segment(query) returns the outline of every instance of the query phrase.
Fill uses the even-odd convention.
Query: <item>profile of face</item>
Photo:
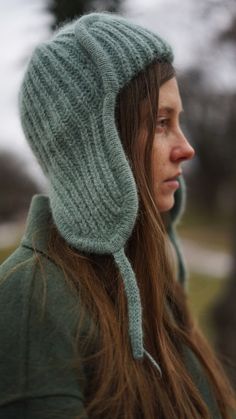
[[[183,112],[181,99],[176,78],[174,77],[166,82],[160,87],[159,94],[158,115],[155,135],[152,153],[152,164],[154,180],[155,201],[159,211],[164,212],[170,210],[174,204],[174,193],[180,187],[178,178],[182,171],[181,166],[184,161],[192,159],[195,153],[193,148],[188,141],[181,129],[179,119],[181,112]]]

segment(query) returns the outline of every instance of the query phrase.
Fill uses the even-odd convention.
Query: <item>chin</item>
[[[157,207],[160,213],[161,212],[166,212],[172,209],[175,203],[174,196],[170,196],[172,197],[162,197],[157,200]]]

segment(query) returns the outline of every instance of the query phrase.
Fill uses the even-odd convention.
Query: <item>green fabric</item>
[[[48,258],[47,251],[48,234],[51,217],[48,197],[40,195],[33,198],[27,221],[26,231],[19,247],[0,267],[0,334],[1,338],[0,351],[0,418],[7,419],[71,419],[82,412],[84,390],[86,386],[86,370],[80,365],[80,372],[76,373],[72,366],[74,353],[73,344],[75,338],[76,328],[80,313],[80,303],[66,283],[60,269]],[[186,349],[186,362],[196,384],[211,412],[213,419],[221,418],[206,378],[203,373],[197,360],[190,351]],[[46,295],[44,311],[42,305],[43,295]],[[36,264],[37,254],[40,258],[40,265]],[[86,326],[82,333],[86,333]]]
[[[27,231],[19,247],[0,268],[0,334],[1,338],[0,351],[0,418],[35,419],[42,418],[68,419],[73,418],[82,410],[83,402],[84,374],[82,367],[80,374],[75,374],[72,364],[74,351],[73,345],[79,313],[79,303],[65,282],[61,270],[46,257],[47,225],[49,218],[49,207],[44,205],[49,202],[39,198],[34,201],[35,205],[29,217]],[[40,265],[36,264],[36,255],[33,250],[35,246],[40,257]],[[44,293],[46,293],[46,304],[43,308]]]

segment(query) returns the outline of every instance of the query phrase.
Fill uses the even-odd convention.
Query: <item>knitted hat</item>
[[[36,48],[30,61],[20,91],[19,99],[21,122],[27,139],[46,176],[49,180],[49,197],[53,219],[61,235],[78,250],[103,254],[112,254],[122,276],[127,297],[130,340],[134,358],[142,358],[144,353],[162,373],[159,366],[143,346],[142,311],[139,291],[133,269],[125,254],[125,245],[132,232],[138,212],[138,199],[137,188],[131,168],[119,137],[115,122],[115,107],[117,94],[124,85],[155,59],[172,62],[173,54],[169,45],[157,35],[146,29],[129,21],[123,17],[109,13],[90,13],[65,25],[54,34],[51,40],[43,43]]]

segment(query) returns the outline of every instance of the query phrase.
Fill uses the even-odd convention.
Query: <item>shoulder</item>
[[[51,261],[44,256],[36,253],[32,250],[20,246],[0,268],[0,333],[1,337],[0,354],[0,412],[2,407],[8,405],[14,407],[17,401],[32,400],[47,407],[51,399],[55,409],[56,403],[54,397],[60,395],[60,399],[66,404],[69,399],[76,410],[79,405],[85,380],[82,368],[78,375],[72,367],[75,351],[75,342],[80,314],[80,304],[77,297],[66,283],[62,271]],[[45,403],[45,397],[49,399]]]
[[[52,216],[50,210],[49,199],[45,196],[38,195],[33,198],[31,204],[27,218],[25,231],[20,244],[16,251],[0,266],[0,313],[5,316],[10,315],[12,319],[18,320],[19,311],[27,310],[36,315],[36,309],[37,311],[36,321],[39,316],[39,312],[43,310],[53,316],[59,321],[62,316],[61,313],[64,312],[63,322],[66,323],[67,319],[66,313],[70,313],[73,306],[78,313],[79,309],[78,293],[73,290],[69,282],[65,280],[65,276],[63,270],[50,259],[48,255],[48,245],[50,234],[50,229],[52,222]],[[9,313],[9,307],[15,307],[13,312]]]
[[[76,300],[74,294],[67,283],[66,283],[64,274],[61,268],[57,265],[48,257],[40,251],[36,250],[20,245],[0,267],[0,293],[9,291],[10,289],[12,298],[18,294],[23,292],[24,294],[30,289],[35,288],[39,291],[44,286],[46,286],[50,296],[53,294],[57,297],[62,296],[70,298],[75,302]]]
[[[0,353],[0,417],[22,417],[47,418],[52,417],[71,418],[79,415],[83,410],[83,395],[86,382],[86,376],[82,365],[75,369],[75,340],[80,312],[80,305],[77,298],[67,285],[60,269],[44,256],[35,253],[31,250],[20,246],[0,268],[0,334],[1,338]]]
[[[34,274],[41,261],[42,267],[47,270],[48,275],[50,272],[54,274],[57,273],[57,276],[61,274],[59,267],[54,263],[53,263],[48,256],[36,248],[35,251],[32,247],[23,245],[22,246],[22,242],[17,248],[0,266],[0,285],[5,278],[20,278],[23,273],[24,277],[30,279]]]
[[[39,327],[41,322],[46,323],[46,329],[50,328],[50,322],[58,325],[62,328],[69,331],[74,335],[80,310],[80,303],[78,297],[66,281],[62,270],[48,258],[38,252],[20,245],[16,251],[0,266],[0,321],[1,333],[5,326],[10,324],[13,330],[15,325],[23,322],[29,326],[32,322],[37,323]]]

